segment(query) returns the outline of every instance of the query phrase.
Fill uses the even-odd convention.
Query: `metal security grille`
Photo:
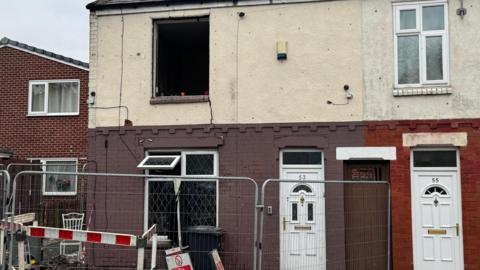
[[[180,220],[182,228],[198,225],[205,225],[216,226],[216,182],[205,182],[185,181],[181,183],[179,194],[175,194],[174,189],[174,185],[172,181],[149,181],[149,199],[148,216],[149,226],[156,223],[158,227],[157,231],[159,235],[166,235],[175,242],[178,228],[177,215],[177,198],[180,203]]]
[[[180,212],[181,228],[198,225],[205,225],[216,226],[216,182],[197,182],[189,180],[182,182],[178,196],[175,194],[173,181],[149,181],[148,214],[149,227],[152,224],[157,224],[157,231],[159,235],[166,235],[175,242],[178,228],[177,221],[177,197],[180,202]]]

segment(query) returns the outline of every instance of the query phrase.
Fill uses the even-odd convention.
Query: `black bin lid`
[[[185,228],[184,230],[185,232],[203,234],[208,234],[219,235],[223,235],[223,229],[222,229],[219,227],[212,226],[206,225],[199,225],[195,226],[190,226]]]

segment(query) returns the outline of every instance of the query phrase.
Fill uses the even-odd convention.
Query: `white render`
[[[425,119],[478,118],[480,114],[480,107],[477,102],[480,98],[479,84],[480,72],[480,34],[480,7],[477,0],[464,0],[464,6],[467,10],[467,15],[462,18],[455,13],[460,6],[460,1],[443,1],[448,3],[449,68],[450,78],[448,87],[439,90],[433,86],[421,88],[394,89],[394,40],[393,3],[416,3],[414,1],[367,0],[363,2],[363,46],[364,60],[363,64],[365,89],[364,98],[364,120]],[[429,1],[442,3],[442,1]],[[421,3],[426,1],[416,1]]]
[[[396,160],[396,147],[336,147],[336,159],[339,160]]]
[[[362,119],[362,88],[361,0],[348,1],[335,1],[281,5],[267,5],[232,8],[234,7],[124,14],[124,41],[122,54],[122,15],[104,15],[92,16],[91,27],[91,58],[90,91],[96,91],[96,107],[118,106],[122,73],[122,56],[123,63],[122,105],[129,107],[129,119],[136,125],[210,124],[210,108],[207,102],[199,103],[150,105],[152,90],[152,32],[154,19],[173,17],[188,17],[210,15],[210,95],[214,123],[316,122],[323,121],[358,121]],[[89,127],[118,126],[118,109],[91,109]],[[288,41],[288,60],[279,62],[276,58],[276,41]],[[343,87],[347,83],[354,96],[346,106],[327,105],[327,100],[337,103],[347,103]],[[237,77],[237,25],[239,30],[238,39],[238,82]],[[122,109],[120,123],[122,124],[126,113]],[[246,12],[244,19],[237,16],[240,11]]]
[[[422,1],[418,2],[448,3],[449,84],[410,88],[394,88],[394,32],[393,13],[394,5],[401,3],[417,3],[413,1],[383,0],[346,0],[342,1],[317,1],[269,5],[265,2],[244,6],[215,7],[206,5],[188,5],[177,8],[171,7],[145,8],[119,10],[99,11],[91,15],[90,50],[90,91],[96,92],[96,103],[89,110],[89,127],[118,126],[126,117],[126,109],[122,107],[119,118],[118,109],[96,109],[92,108],[118,106],[121,92],[121,105],[128,107],[130,119],[135,126],[148,125],[178,125],[201,124],[305,122],[328,122],[373,120],[478,118],[480,114],[479,100],[480,56],[480,5],[474,0],[463,0],[468,14],[462,18],[455,13],[460,1]],[[210,16],[210,57],[209,90],[212,107],[206,102],[196,103],[150,105],[152,86],[152,42],[153,20],[171,17],[181,17]],[[275,54],[277,41],[288,41],[288,61],[278,61]],[[327,105],[327,100],[341,104],[348,102],[342,87],[349,84],[353,97],[346,106]],[[238,12],[245,12],[245,16],[239,19]],[[124,25],[122,53],[122,17]]]

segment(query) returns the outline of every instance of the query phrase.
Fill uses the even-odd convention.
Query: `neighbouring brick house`
[[[88,64],[3,37],[0,42],[0,153],[0,163],[6,166],[13,163],[9,169],[13,176],[16,172],[27,169],[34,170],[69,171],[68,172],[81,170],[82,165],[86,163],[87,152],[88,94]],[[49,175],[45,177],[23,177],[18,184],[18,213],[36,212],[40,224],[52,226],[62,226],[61,213],[81,210],[83,183],[79,177]],[[27,166],[29,162],[37,165]]]
[[[261,183],[267,178],[311,179],[388,180],[392,186],[391,264],[394,270],[428,269],[469,270],[479,269],[479,188],[477,167],[480,106],[475,105],[480,98],[476,78],[480,77],[478,35],[479,7],[471,0],[465,0],[469,14],[465,16],[457,1],[348,0],[344,1],[185,1],[99,0],[87,6],[91,12],[91,55],[90,92],[95,94],[96,102],[89,114],[89,158],[97,160],[100,171],[161,174],[224,176],[249,176]],[[372,234],[370,221],[347,215],[358,206],[342,197],[357,190],[327,186],[281,184],[269,192],[270,213],[266,217],[263,269],[387,269],[386,216],[379,216],[375,229],[381,237]],[[96,204],[99,212],[93,215],[97,228],[140,233],[154,223],[159,225],[159,234],[176,242],[175,215],[164,214],[174,211],[166,206],[166,200],[174,201],[177,195],[173,183],[154,178],[141,181],[111,177],[98,179],[99,190],[92,202],[108,200],[110,204]],[[188,183],[183,192],[193,195],[209,191],[201,202],[183,211],[194,217],[204,213],[202,224],[222,227],[225,231],[223,257],[229,269],[252,269],[251,248],[253,216],[239,214],[253,208],[252,191],[220,182],[203,185]],[[95,265],[113,267],[132,263],[132,254],[118,252],[113,255],[108,249],[96,252]],[[371,190],[362,190],[385,205],[374,209],[386,214],[386,199]],[[183,217],[186,225],[199,225],[195,220]],[[162,171],[155,169],[155,162],[164,162]],[[121,194],[126,188],[132,193],[127,199]],[[310,228],[310,237],[304,237],[305,228]]]

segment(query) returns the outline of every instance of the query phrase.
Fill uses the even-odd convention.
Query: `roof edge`
[[[6,46],[11,47],[30,53],[34,54],[56,61],[73,66],[79,68],[89,70],[89,63],[88,63],[68,57],[58,54],[45,50],[23,43],[10,39],[4,36],[0,41],[0,47]]]
[[[239,1],[237,0],[224,1],[220,0],[146,0],[139,2],[139,1],[110,3],[105,3],[102,1],[95,1],[90,3],[86,5],[86,8],[92,11],[112,9],[131,8],[149,7],[156,6],[170,6],[175,5],[198,4],[205,4],[214,3],[229,2],[235,5]]]

